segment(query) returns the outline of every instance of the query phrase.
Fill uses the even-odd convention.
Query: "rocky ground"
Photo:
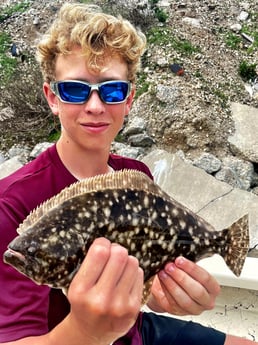
[[[140,92],[134,104],[131,117],[138,115],[147,121],[146,131],[153,139],[157,147],[173,152],[181,150],[190,157],[198,156],[202,152],[209,152],[221,158],[232,154],[228,145],[227,138],[235,131],[230,110],[231,101],[258,107],[255,78],[244,80],[239,74],[239,65],[243,61],[249,64],[257,64],[258,58],[257,50],[258,44],[258,0],[245,1],[233,0],[218,1],[214,0],[177,1],[173,0],[147,1],[107,1],[95,0],[91,2],[100,6],[113,13],[121,13],[143,29],[148,37],[148,47],[143,59],[142,70],[138,80],[138,88]],[[38,110],[26,113],[23,98],[28,102],[26,84],[32,74],[30,69],[35,68],[26,60],[18,59],[25,78],[24,91],[20,98],[14,91],[12,97],[20,101],[20,108],[16,107],[13,114],[10,108],[0,113],[1,143],[0,149],[4,150],[15,142],[33,143],[46,140],[53,126],[42,100],[38,101]],[[21,51],[33,54],[37,38],[49,25],[63,1],[57,0],[24,1],[29,5],[26,11],[2,18],[0,22],[0,32],[8,32]],[[7,8],[23,1],[10,0],[2,0],[0,7],[0,15]],[[170,70],[173,63],[179,64],[183,69],[183,75],[178,75]],[[163,14],[167,15],[166,23],[160,21]],[[7,105],[2,97],[2,109]],[[40,117],[42,108],[44,116]],[[46,126],[46,131],[41,130]]]

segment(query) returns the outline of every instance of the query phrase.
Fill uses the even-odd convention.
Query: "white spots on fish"
[[[138,204],[140,205],[137,205],[132,207],[132,211],[135,213],[140,213],[142,210],[142,205]]]
[[[130,249],[133,253],[135,251],[136,247],[136,246],[135,242],[131,242],[130,245]]]
[[[139,218],[137,217],[133,217],[131,221],[132,226],[137,227],[139,224]]]
[[[125,210],[129,211],[130,209],[131,211],[131,205],[128,203],[126,203],[125,206]]]
[[[194,235],[194,228],[191,226],[190,225],[187,229],[191,237],[195,236]]]
[[[119,231],[115,230],[113,230],[109,236],[109,238],[111,241],[115,241],[117,239],[119,235]]]
[[[106,218],[109,218],[111,213],[111,209],[109,207],[105,207],[104,209],[103,207],[103,212]]]
[[[190,248],[190,252],[195,252],[196,250],[196,245],[193,243],[191,243]]]
[[[205,237],[204,242],[207,247],[210,246],[210,241],[207,237],[206,239]]]
[[[59,232],[59,236],[62,238],[65,238],[66,236],[66,231],[62,230]]]
[[[151,213],[151,218],[153,221],[157,220],[158,216],[158,213],[157,212],[153,210],[152,215]]]
[[[175,207],[173,209],[172,207],[171,214],[172,212],[172,217],[173,217],[177,218],[179,214],[179,210]]]
[[[154,239],[155,237],[155,233],[151,228],[149,231],[149,237],[150,239]]]
[[[111,200],[107,200],[107,205],[111,208],[114,204],[113,200],[109,199]]]
[[[167,246],[167,251],[168,253],[172,253],[173,252],[176,240],[176,236],[174,236],[173,240],[170,241]]]
[[[51,245],[57,243],[59,240],[59,236],[56,234],[51,235],[49,236],[47,241],[45,241],[46,245],[48,242],[48,246],[50,243]]]
[[[149,208],[149,197],[146,195],[145,195],[143,200],[143,204],[145,208]]]
[[[92,211],[90,212],[97,213],[98,209],[99,206],[97,204],[93,204],[90,209]]]
[[[197,245],[201,244],[200,243],[200,238],[197,236],[193,238],[194,243]]]
[[[75,229],[79,231],[83,230],[82,229],[82,227],[80,223],[78,222],[77,221],[74,225]]]
[[[173,223],[172,219],[168,217],[166,220],[168,227],[171,227]],[[170,229],[170,234],[173,234],[174,232],[173,228]]]
[[[90,218],[91,216],[91,212],[90,212],[86,210],[82,210],[82,211],[77,213],[77,217],[80,219],[85,218]]]
[[[148,249],[150,249],[152,247],[153,243],[150,239],[149,241],[144,242],[142,245],[141,249],[143,256],[147,251],[148,253]]]
[[[184,219],[180,219],[179,223],[182,230],[186,229],[187,225]]]

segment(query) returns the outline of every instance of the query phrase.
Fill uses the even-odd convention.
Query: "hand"
[[[149,297],[148,306],[155,311],[160,312],[166,312],[178,315],[200,315],[203,311],[212,309],[215,304],[215,300],[220,291],[220,287],[216,280],[205,270],[196,264],[182,257],[178,257],[175,261],[175,263],[168,263],[163,270],[158,273],[153,282],[151,290],[152,295]]]
[[[136,320],[141,306],[141,302],[143,287],[143,272],[139,265],[138,260],[134,257],[129,255],[126,249],[119,245],[110,243],[106,238],[97,238],[90,248],[85,259],[70,286],[68,292],[68,298],[71,305],[70,320],[71,331],[81,334],[82,344],[109,344],[126,333],[132,327]]]

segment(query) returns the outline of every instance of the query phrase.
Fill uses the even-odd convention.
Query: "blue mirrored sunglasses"
[[[61,81],[51,82],[50,85],[52,91],[63,103],[81,104],[85,103],[89,98],[93,90],[97,90],[101,99],[104,103],[111,104],[118,104],[124,102],[128,97],[130,93],[131,89],[131,83],[128,81],[124,81],[120,80],[116,81],[108,81],[96,84],[90,84],[83,81],[71,80],[63,80]]]

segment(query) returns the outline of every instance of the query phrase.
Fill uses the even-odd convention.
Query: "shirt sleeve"
[[[16,340],[28,336],[44,334],[48,331],[48,319],[47,317],[48,309],[49,287],[36,285],[33,281],[20,273],[12,267],[3,262],[3,255],[10,241],[17,236],[16,230],[20,221],[25,218],[23,211],[22,206],[18,207],[14,199],[6,197],[0,197],[0,284],[1,288],[0,299],[0,342],[6,342]]]

